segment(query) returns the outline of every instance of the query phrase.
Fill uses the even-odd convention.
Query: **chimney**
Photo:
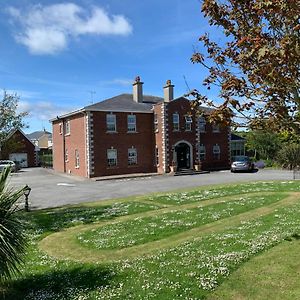
[[[142,83],[139,76],[137,76],[133,84],[133,100],[138,103],[142,103],[143,101],[143,81]]]
[[[174,85],[172,85],[171,80],[167,80],[166,83],[167,84],[163,87],[164,91],[164,102],[169,102],[173,100],[174,98]]]

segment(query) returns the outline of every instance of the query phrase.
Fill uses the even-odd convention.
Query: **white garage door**
[[[19,167],[28,167],[28,160],[27,153],[13,153],[9,155],[9,159],[15,162],[19,162],[17,163],[21,166]]]

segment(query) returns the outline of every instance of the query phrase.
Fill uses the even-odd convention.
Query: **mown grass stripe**
[[[169,237],[164,239],[139,245],[117,250],[98,250],[88,249],[80,246],[76,241],[75,235],[81,232],[106,224],[110,224],[117,221],[105,222],[101,222],[101,224],[83,225],[71,228],[48,236],[39,243],[39,247],[50,255],[62,259],[69,259],[84,262],[106,262],[132,258],[141,255],[148,255],[160,250],[175,246],[192,239],[198,239],[210,233],[222,231],[228,227],[238,225],[242,221],[254,219],[258,217],[272,213],[278,208],[291,205],[299,201],[300,193],[294,192],[284,199],[275,203],[262,207],[237,215],[219,220]],[[240,197],[229,196],[219,199],[214,199],[185,205],[166,208],[134,215],[120,217],[116,220],[119,222],[138,217],[152,216],[170,211],[174,211],[175,207],[179,210],[186,208],[208,205],[220,202],[227,198],[228,202]],[[264,193],[259,193],[260,196]]]

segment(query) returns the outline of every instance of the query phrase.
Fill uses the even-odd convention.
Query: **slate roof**
[[[133,100],[133,94],[122,94],[117,96],[116,96],[100,102],[84,107],[84,110],[89,111],[98,111],[131,112],[151,112],[152,105],[161,102],[163,102],[163,98],[159,97],[144,95],[143,98],[143,103],[138,103]]]
[[[44,131],[36,131],[26,135],[28,139],[29,138],[31,140],[36,140],[43,136],[44,134],[48,134],[50,138],[51,136],[52,138],[52,136],[51,132],[46,131],[42,130]]]
[[[246,139],[235,134],[231,133],[231,141],[239,141],[237,140],[243,141]]]

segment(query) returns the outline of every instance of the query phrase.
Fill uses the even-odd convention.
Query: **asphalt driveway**
[[[138,178],[112,180],[104,181],[94,181],[60,174],[41,168],[28,168],[12,175],[10,181],[10,185],[15,188],[28,184],[32,189],[29,200],[32,209],[37,209],[60,206],[68,204],[73,204],[116,198],[125,197],[133,195],[141,195],[154,192],[161,192],[184,188],[188,188],[206,185],[221,184],[252,181],[280,180],[292,180],[294,174],[290,171],[276,170],[260,170],[254,173],[231,173],[228,171],[212,172],[208,174],[204,174],[188,176],[180,176],[176,177],[167,175]]]

